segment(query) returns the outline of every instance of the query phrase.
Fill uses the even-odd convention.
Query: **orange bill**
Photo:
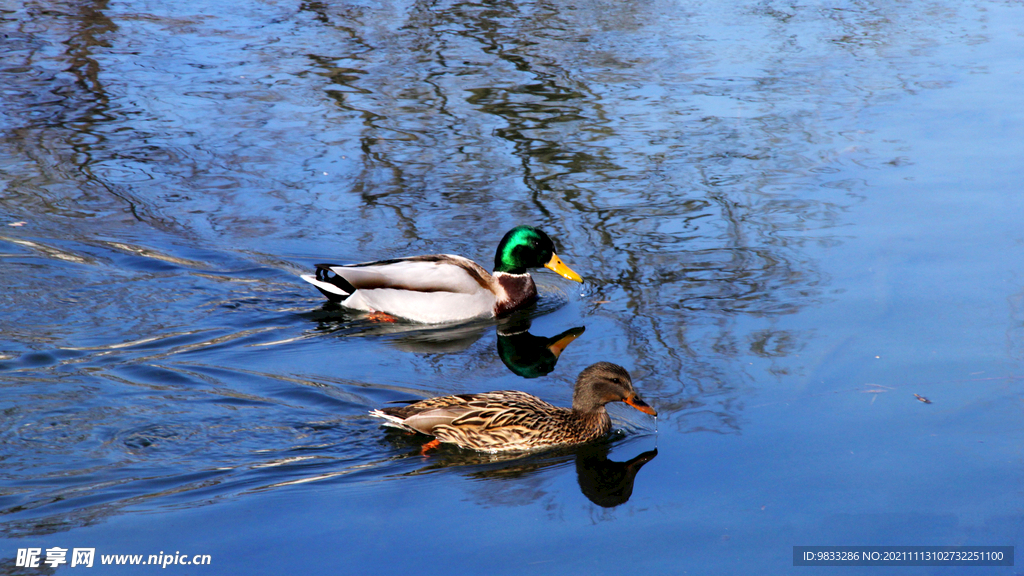
[[[638,396],[633,395],[633,397],[624,399],[623,402],[642,412],[653,416],[657,416],[657,412],[652,407],[647,404]]]
[[[570,280],[582,283],[583,281],[580,275],[579,275],[564,264],[556,254],[552,253],[552,257],[544,266],[549,269]]]
[[[556,337],[557,339],[552,343],[547,346],[557,359],[565,348],[585,331],[584,327],[577,328],[571,329]]]

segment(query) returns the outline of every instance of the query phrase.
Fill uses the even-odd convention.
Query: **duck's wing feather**
[[[409,416],[398,416],[393,409],[379,409],[370,411],[370,415],[384,419],[385,425],[433,436],[433,431],[436,426],[447,425],[465,412],[459,407],[439,408],[424,410]]]
[[[418,413],[403,420],[403,424],[409,428],[428,435],[432,435],[435,428],[442,425],[449,425],[459,417],[464,415],[467,409],[466,407],[449,407],[426,410]]]
[[[483,290],[491,290],[492,279],[490,274],[479,265],[466,258],[453,255],[442,254],[398,259],[351,265],[318,264],[317,280],[328,281],[338,279],[325,273],[330,271],[344,282],[333,282],[338,287],[349,293],[355,290],[391,289],[415,292],[448,292],[470,294]]]
[[[494,392],[475,394],[465,394],[431,398],[400,407],[389,407],[373,411],[374,415],[396,421],[427,434],[432,434],[431,429],[440,425],[489,429],[511,426],[535,426],[539,420],[546,418],[548,413],[558,409],[534,396],[520,391],[504,390]]]
[[[533,396],[519,391],[502,391],[493,393],[479,395],[474,401],[468,402],[459,416],[447,424],[452,427],[473,428],[484,430],[491,430],[503,428],[516,428],[537,429],[550,419],[552,413],[559,409]]]
[[[442,423],[434,427],[432,433],[439,440],[479,450],[493,452],[511,450],[529,450],[562,442],[549,431],[563,429],[568,410],[555,407],[535,397],[521,392],[505,391],[492,394],[501,397],[491,401],[469,402],[460,415],[447,424]]]

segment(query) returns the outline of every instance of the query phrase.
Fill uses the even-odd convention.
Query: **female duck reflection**
[[[544,482],[544,470],[557,470],[574,458],[578,484],[582,494],[595,504],[608,509],[626,503],[633,494],[635,480],[642,467],[658,455],[657,448],[645,451],[626,461],[613,461],[608,456],[614,442],[610,440],[601,440],[596,442],[547,450],[541,453],[521,454],[492,454],[460,450],[444,450],[432,457],[428,465],[406,474],[411,476],[446,468],[467,468],[466,477],[516,485],[491,486],[480,492],[482,498],[495,500],[508,504],[524,504],[536,499],[536,490],[524,490],[518,483],[535,481]],[[394,430],[386,437],[398,448],[408,447],[412,441],[409,436]]]

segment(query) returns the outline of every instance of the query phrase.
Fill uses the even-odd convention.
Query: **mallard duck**
[[[622,401],[642,412],[656,416],[656,411],[642,400],[635,392],[628,372],[620,366],[607,362],[599,362],[583,370],[576,380],[572,408],[557,407],[527,393],[508,390],[477,394],[463,394],[425,399],[402,407],[388,407],[371,411],[371,415],[385,419],[387,425],[435,437],[422,447],[423,454],[443,442],[470,449],[488,452],[523,451],[587,442],[600,438],[611,430],[611,421],[605,407],[608,402]]]
[[[439,323],[502,315],[532,302],[537,296],[536,286],[527,269],[546,267],[568,279],[582,283],[582,278],[562,262],[555,253],[552,241],[542,230],[528,226],[517,226],[505,234],[497,248],[493,275],[468,258],[447,254],[420,256],[350,265],[316,264],[316,275],[301,275],[303,279],[314,285],[330,300],[354,309],[381,313],[423,323]]]

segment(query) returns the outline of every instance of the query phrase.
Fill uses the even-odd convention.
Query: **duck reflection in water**
[[[576,454],[576,467],[578,484],[582,493],[595,504],[608,508],[617,506],[628,501],[632,495],[635,479],[641,468],[656,457],[658,453],[657,448],[642,453],[625,462],[612,461],[608,457],[610,445],[605,442],[581,447]]]
[[[572,328],[552,337],[535,336],[529,332],[530,324],[529,320],[504,327],[499,327],[497,334],[497,351],[500,359],[510,371],[524,378],[534,378],[546,375],[553,371],[562,351],[585,331],[584,327]]]
[[[493,327],[495,323],[488,321],[479,321],[451,326],[425,328],[421,325],[405,324],[357,324],[358,320],[348,316],[339,318],[335,315],[324,318],[318,315],[314,319],[319,322],[319,329],[330,332],[339,332],[343,336],[371,336],[392,337],[391,345],[403,351],[423,354],[454,353],[468,349]],[[561,354],[567,346],[585,332],[585,327],[573,327],[552,337],[536,336],[531,333],[531,317],[524,314],[514,314],[500,321],[496,326],[498,356],[510,371],[523,378],[535,378],[547,375],[553,371]]]
[[[541,482],[553,476],[544,472],[562,468],[574,461],[580,491],[588,500],[601,507],[612,508],[628,502],[633,493],[635,480],[642,467],[658,455],[657,448],[640,453],[626,461],[616,461],[609,458],[610,451],[616,442],[612,438],[596,442],[547,450],[542,453],[521,454],[489,454],[448,447],[442,449],[432,456],[429,463],[406,475],[417,475],[452,468],[465,468],[464,476],[477,480],[506,483],[499,486],[492,486],[483,493],[489,504],[523,505],[536,499],[544,491],[533,485],[524,490],[522,486],[511,486],[507,484],[528,482],[532,479]],[[387,435],[387,439],[397,448],[418,447],[413,437],[393,429]],[[408,457],[416,457],[419,452],[410,452]]]

